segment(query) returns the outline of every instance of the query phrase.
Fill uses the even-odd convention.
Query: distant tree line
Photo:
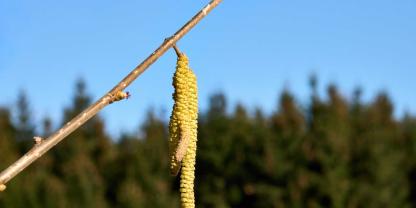
[[[289,90],[284,90],[280,95],[275,110],[270,116],[257,109],[250,113],[242,104],[229,109],[225,95],[220,93],[210,96],[208,110],[200,113],[196,176],[196,197],[197,207],[379,207],[416,207],[416,117],[407,114],[399,120],[393,116],[394,106],[386,93],[380,93],[368,102],[361,101],[361,92],[358,88],[348,100],[341,95],[335,85],[329,85],[325,96],[318,95],[316,78],[311,77],[311,96],[308,103],[299,104]],[[0,207],[62,208],[71,207],[179,207],[178,178],[170,177],[168,167],[167,122],[150,111],[139,130],[141,134],[124,134],[117,138],[112,138],[106,133],[104,120],[97,116],[32,165],[20,175],[10,182],[6,191],[0,194]],[[16,112],[4,107],[0,107],[0,169],[2,170],[33,146],[31,138],[35,135],[47,136],[54,130],[53,126],[63,124],[91,104],[84,82],[80,81],[76,85],[76,91],[71,105],[63,110],[64,120],[55,124],[46,117],[40,127],[33,124],[30,105],[24,93],[17,97]]]

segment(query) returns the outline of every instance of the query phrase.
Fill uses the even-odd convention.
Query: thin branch
[[[172,46],[176,53],[178,57],[182,54],[179,49],[176,45],[176,44]]]
[[[53,147],[95,115],[106,106],[116,101],[121,100],[119,94],[127,94],[122,91],[128,86],[152,64],[188,32],[203,18],[223,0],[213,0],[201,10],[190,20],[172,36],[164,40],[164,41],[156,50],[134,69],[112,89],[97,101],[66,124],[63,127],[46,139],[39,139],[39,137],[35,137],[35,141],[36,143],[29,152],[28,152],[2,172],[0,174],[0,191],[2,191],[6,188],[5,184]]]

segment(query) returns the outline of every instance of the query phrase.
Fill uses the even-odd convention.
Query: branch
[[[164,41],[156,50],[134,69],[112,89],[97,101],[74,118],[53,134],[48,139],[43,139],[39,137],[35,137],[35,144],[29,152],[28,152],[2,172],[0,174],[0,191],[2,191],[6,188],[5,184],[53,147],[95,115],[106,106],[116,101],[118,101],[128,97],[128,93],[124,93],[123,90],[128,86],[152,64],[188,32],[203,18],[223,0],[213,0],[208,4],[172,36],[164,40]]]
[[[178,57],[182,54],[179,49],[176,45],[174,45],[172,46],[176,53]]]

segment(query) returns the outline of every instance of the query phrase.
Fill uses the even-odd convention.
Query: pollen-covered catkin
[[[181,168],[181,179],[180,183],[181,201],[181,206],[184,208],[191,208],[195,207],[194,190],[194,180],[197,134],[198,103],[197,86],[196,77],[192,70],[189,68],[188,59],[185,54],[180,54],[178,57],[177,65],[173,80],[173,85],[175,89],[173,96],[174,101],[175,101],[169,125],[170,136],[169,141],[169,148],[170,166],[171,174],[176,175]]]
[[[182,162],[181,178],[180,185],[181,199],[181,203],[183,208],[191,208],[195,207],[194,190],[195,168],[196,157],[197,135],[197,123],[198,111],[197,88],[196,77],[194,73],[189,69],[188,77],[189,85],[189,91],[188,104],[189,116],[190,122],[189,120],[190,137],[188,147],[185,155]]]
[[[169,127],[170,134],[169,143],[169,147],[170,169],[172,175],[177,175],[181,166],[181,159],[177,159],[178,144],[179,146],[180,141],[184,135],[190,135],[189,130],[189,116],[188,105],[189,93],[188,86],[189,84],[187,79],[189,70],[187,57],[183,55],[183,56],[178,57],[176,69],[175,73],[173,77],[173,84],[175,91],[173,94],[174,104],[170,120]]]

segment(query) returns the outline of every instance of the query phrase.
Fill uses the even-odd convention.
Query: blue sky
[[[416,0],[388,0],[313,1],[299,0],[288,1],[278,0],[248,1],[224,0],[224,2],[177,44],[190,58],[190,62],[199,79],[201,110],[206,109],[209,94],[219,91],[224,91],[232,105],[240,102],[251,108],[258,106],[270,113],[275,109],[278,93],[284,88],[288,88],[305,104],[310,93],[307,83],[308,75],[316,72],[320,81],[320,91],[324,93],[326,83],[335,82],[345,96],[349,96],[357,85],[364,89],[364,98],[368,101],[380,90],[386,90],[394,101],[397,117],[405,111],[416,113],[416,14]],[[185,0],[173,1],[117,1],[105,0],[79,1],[12,1],[0,0],[0,101],[0,105],[12,107],[19,89],[27,90],[36,122],[40,121],[45,115],[50,115],[56,123],[60,121],[63,107],[69,105],[73,95],[74,83],[80,77],[86,79],[91,97],[98,99],[154,50],[164,39],[172,34],[208,2],[206,1]],[[152,106],[158,111],[164,108],[166,118],[172,105],[171,94],[171,77],[174,70],[176,57],[171,50],[136,80],[128,89],[133,95],[131,100],[107,107],[102,113],[112,134],[136,129],[142,121],[146,111]]]

